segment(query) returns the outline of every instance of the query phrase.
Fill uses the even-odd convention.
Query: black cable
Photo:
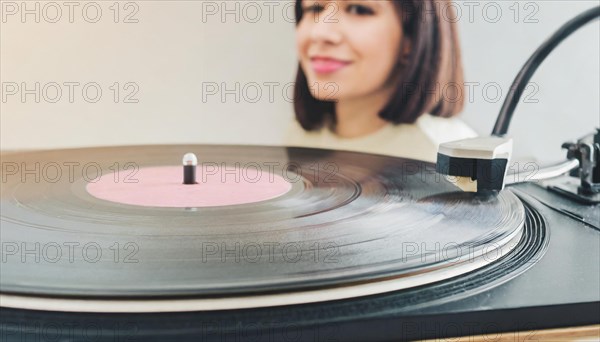
[[[492,134],[496,136],[502,136],[506,134],[515,109],[530,79],[541,64],[552,51],[565,39],[580,28],[600,16],[600,6],[587,10],[565,24],[536,50],[523,67],[515,79],[496,121]]]

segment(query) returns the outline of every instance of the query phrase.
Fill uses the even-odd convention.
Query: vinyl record
[[[187,311],[246,308],[314,302],[355,297],[404,289],[456,277],[495,262],[514,248],[521,237],[525,213],[522,203],[510,191],[486,194],[465,193],[436,173],[432,164],[391,157],[341,151],[294,148],[251,146],[172,145],[94,148],[3,154],[1,205],[2,275],[0,282],[2,306],[71,311],[124,312]],[[198,156],[198,185],[181,185],[182,156],[191,151]]]

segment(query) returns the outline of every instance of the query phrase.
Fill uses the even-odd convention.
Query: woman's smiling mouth
[[[341,69],[350,64],[351,62],[340,60],[334,58],[321,56],[316,56],[311,58],[311,66],[314,71],[318,74],[327,74],[335,72]]]

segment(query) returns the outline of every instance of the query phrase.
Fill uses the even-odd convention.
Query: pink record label
[[[222,206],[254,203],[271,199],[278,197],[288,192],[292,186],[290,182],[278,175],[253,168],[246,169],[230,166],[223,168],[215,165],[205,167],[198,165],[197,170],[197,184],[189,185],[183,184],[183,171],[181,166],[154,167],[142,168],[133,176],[126,180],[114,181],[119,178],[109,174],[104,175],[96,182],[87,184],[86,188],[89,194],[97,198],[119,203],[142,206],[161,207],[203,207]]]

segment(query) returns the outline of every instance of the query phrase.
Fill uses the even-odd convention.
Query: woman
[[[431,0],[355,1],[330,1],[296,0],[297,48],[300,62],[296,81],[294,106],[296,115],[296,122],[288,133],[286,144],[290,146],[305,146],[377,153],[435,162],[439,143],[476,136],[469,127],[454,117],[462,110],[464,93],[462,66],[455,22],[450,1]]]

